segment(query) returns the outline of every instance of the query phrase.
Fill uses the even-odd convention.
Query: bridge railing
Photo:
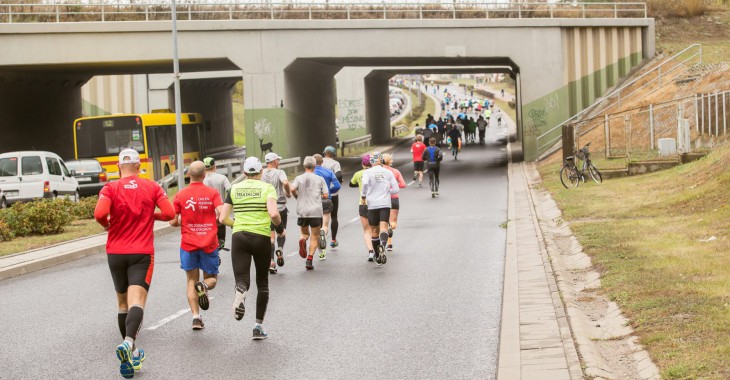
[[[361,145],[370,144],[372,137],[371,133],[363,136],[340,142],[341,156],[345,156],[345,149],[354,145]]]
[[[647,18],[647,7],[645,2],[573,2],[560,3],[528,2],[504,3],[494,1],[444,4],[439,2],[414,1],[399,3],[352,2],[332,4],[328,1],[299,2],[295,0],[284,3],[266,2],[221,1],[209,0],[208,2],[188,1],[179,1],[176,9],[179,20],[235,20],[258,19],[280,20],[373,19],[484,19],[561,18]],[[0,4],[0,23],[46,23],[83,22],[150,21],[171,20],[171,3],[158,0],[150,1],[118,1],[114,2],[90,1],[86,2],[57,0],[52,4]]]

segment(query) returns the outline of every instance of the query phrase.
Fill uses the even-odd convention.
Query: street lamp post
[[[176,167],[178,174],[178,190],[181,190],[185,186],[184,177],[184,169],[185,165],[184,160],[183,139],[181,115],[180,82],[177,31],[176,14],[176,0],[171,0],[172,31],[173,39],[173,55],[174,89],[174,97],[176,120]]]

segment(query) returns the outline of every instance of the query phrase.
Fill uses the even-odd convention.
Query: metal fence
[[[626,168],[629,162],[664,160],[677,160],[679,154],[706,151],[713,147],[719,139],[727,136],[730,119],[730,90],[710,92],[603,116],[575,123],[576,149],[591,141],[592,158],[600,169],[619,169]],[[674,148],[674,153],[668,154],[661,149],[660,144],[664,138],[667,144]]]
[[[547,131],[537,137],[539,153],[543,153],[560,141],[560,134],[563,125],[570,124],[581,118],[598,114],[610,109],[621,109],[622,105],[630,104],[653,93],[685,74],[687,70],[702,63],[702,44],[693,44],[674,55],[665,59],[655,66],[633,79],[623,84],[596,101],[591,105],[570,118]]]
[[[379,2],[347,2],[313,1],[309,2],[227,1],[214,1],[202,2],[190,0],[177,2],[176,11],[179,20],[236,20],[255,19],[286,20],[305,19],[309,20],[328,19],[438,19],[543,18],[647,18],[647,7],[645,2],[571,2],[566,3],[528,2],[507,3],[492,1],[483,2],[457,1],[446,3],[429,1]],[[171,6],[169,2],[153,1],[99,1],[77,2],[56,1],[51,4],[0,4],[0,23],[86,22],[171,20]]]

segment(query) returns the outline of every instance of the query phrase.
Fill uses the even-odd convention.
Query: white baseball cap
[[[137,151],[133,149],[123,149],[119,154],[119,164],[125,164],[140,163],[140,157]]]
[[[258,173],[260,173],[262,168],[262,164],[258,158],[256,157],[248,157],[244,162],[244,172],[251,174]]]
[[[271,152],[270,152],[265,155],[265,163],[267,163],[274,162],[272,161],[283,159],[278,154]]]

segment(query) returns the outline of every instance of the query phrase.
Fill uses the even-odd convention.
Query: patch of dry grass
[[[0,242],[0,256],[9,255],[64,242],[75,239],[85,237],[96,234],[103,233],[103,228],[92,219],[85,219],[71,222],[69,226],[65,227],[63,233],[51,235],[40,235],[23,237],[19,237],[7,242]]]
[[[564,189],[558,180],[558,163],[542,163],[539,168],[543,178],[543,184],[552,194],[582,245],[602,274],[603,290],[620,305],[661,371],[663,379],[730,379],[730,267],[727,254],[730,250],[730,209],[727,205],[727,189],[730,183],[730,146],[724,146],[699,161],[672,169],[647,175],[606,181],[602,185],[586,184],[570,190]],[[713,235],[717,240],[707,241]]]

